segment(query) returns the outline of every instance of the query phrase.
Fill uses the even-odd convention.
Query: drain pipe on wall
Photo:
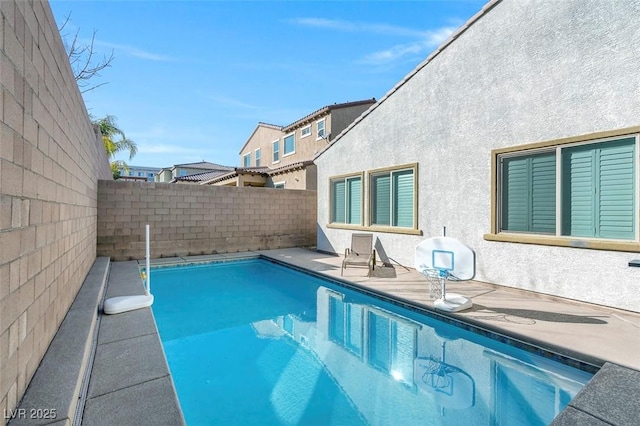
[[[149,226],[147,223],[146,228],[146,278],[145,295],[138,295],[114,297],[106,300],[103,306],[103,312],[106,314],[116,314],[151,306],[153,304],[154,298],[150,291],[150,237]]]

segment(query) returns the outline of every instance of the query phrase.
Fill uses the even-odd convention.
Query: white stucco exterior
[[[475,250],[477,258],[477,280],[640,312],[640,269],[627,266],[631,259],[640,258],[640,243],[637,253],[488,241],[483,236],[491,231],[491,150],[495,149],[640,126],[640,1],[565,0],[561,1],[503,0],[473,19],[472,23],[438,54],[431,57],[337,139],[332,146],[315,159],[318,169],[318,249],[339,253],[349,246],[352,230],[329,228],[329,178],[334,176],[409,163],[418,163],[418,227],[423,236],[376,232],[377,243],[388,256],[404,265],[412,266],[414,247],[425,238],[441,235],[445,225],[449,236],[460,239]]]

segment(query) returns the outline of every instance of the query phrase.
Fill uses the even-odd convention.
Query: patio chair
[[[364,234],[354,233],[352,236],[351,247],[345,249],[345,256],[342,263],[341,276],[348,265],[355,266],[364,266],[368,268],[368,277],[370,277],[372,272],[375,267],[375,251],[373,248],[373,234]]]

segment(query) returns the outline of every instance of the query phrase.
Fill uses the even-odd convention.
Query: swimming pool
[[[590,378],[591,374],[446,323],[421,313],[392,304],[329,281],[261,259],[239,261],[153,270],[154,314],[185,419],[188,425],[298,424],[307,425],[411,424],[440,425],[546,425],[561,411]]]

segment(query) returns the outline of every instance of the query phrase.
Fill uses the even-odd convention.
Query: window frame
[[[638,192],[640,188],[640,126],[589,134],[499,149],[491,150],[491,231],[483,236],[486,241],[493,241],[532,244],[630,252],[639,252],[640,232],[640,217]],[[621,239],[590,236],[562,235],[563,217],[562,194],[564,183],[562,171],[563,159],[562,155],[565,150],[577,147],[617,141],[629,138],[635,138],[634,151],[634,206],[634,239]],[[541,152],[555,150],[556,156],[556,230],[554,234],[546,234],[501,230],[502,200],[502,175],[501,159],[514,157],[520,155],[529,155]]]
[[[302,139],[311,136],[312,132],[312,125],[310,124],[305,126],[300,129],[300,139]],[[309,132],[306,134],[304,133],[306,129]]]
[[[251,167],[251,152],[250,152],[246,154],[243,154],[242,159],[242,167]]]
[[[255,167],[260,167],[261,157],[261,148],[257,148],[254,152]]]
[[[280,162],[280,155],[279,144],[280,140],[279,139],[272,142],[272,164],[276,164]],[[277,158],[276,160],[276,156],[277,154]]]
[[[323,118],[316,121],[316,128],[317,136],[316,140],[326,139],[326,117]],[[320,135],[320,123],[322,123],[322,129],[323,135]]]
[[[365,204],[364,206],[365,196],[365,176],[364,172],[353,173],[335,176],[330,177],[329,182],[329,224],[336,226],[361,227],[364,225],[364,212]],[[357,178],[360,179],[361,186],[360,193],[360,223],[350,223],[346,222],[347,212],[347,206],[346,199],[348,196],[346,186],[347,180],[352,180]],[[345,181],[345,209],[344,213],[345,217],[345,222],[335,222],[333,215],[334,208],[333,201],[333,188],[334,182]]]
[[[277,182],[273,182],[274,188],[277,189],[286,189],[286,181],[281,181]]]
[[[288,134],[283,137],[283,153],[282,158],[292,155],[296,153],[296,147],[295,132],[291,132],[293,133]],[[293,149],[292,151],[287,153],[286,150],[286,139],[289,138],[293,138]]]
[[[378,230],[385,230],[388,232],[395,232],[394,230],[418,231],[418,177],[418,163],[413,163],[376,169],[368,171],[368,176],[367,183],[368,189],[367,193],[368,215],[368,219],[367,224],[370,229]],[[393,173],[403,172],[407,170],[412,170],[413,174],[413,202],[412,223],[412,227],[404,227],[391,224],[392,217],[394,211],[392,201],[390,199],[390,225],[381,225],[372,223],[373,210],[372,206],[373,198],[373,179],[378,176],[382,176],[388,173],[392,186]],[[389,197],[392,197],[391,192]]]
[[[418,228],[418,217],[419,189],[418,182],[419,170],[418,163],[408,163],[394,166],[374,169],[366,171],[330,176],[327,181],[328,187],[327,192],[328,196],[327,219],[326,228],[360,231],[414,235],[423,235],[423,231]],[[372,175],[395,171],[409,170],[413,170],[413,228],[393,226],[372,225],[370,221],[371,213],[371,194],[370,192]],[[332,196],[332,181],[347,177],[353,177],[357,175],[362,175],[362,198],[361,217],[362,225],[332,222],[332,211],[333,207]]]
[[[498,205],[498,218],[497,229],[501,232],[519,233],[541,235],[552,235],[552,233],[547,233],[531,231],[502,230],[504,220],[502,216],[503,206],[503,186],[502,181],[504,176],[503,169],[504,160],[511,160],[521,158],[523,159],[545,154],[552,154],[555,158],[555,184],[554,199],[556,203],[555,228],[554,235],[557,231],[558,227],[557,215],[558,185],[558,155],[557,148],[552,147],[548,148],[535,149],[519,152],[511,153],[499,156],[498,175],[499,193],[497,201]]]

